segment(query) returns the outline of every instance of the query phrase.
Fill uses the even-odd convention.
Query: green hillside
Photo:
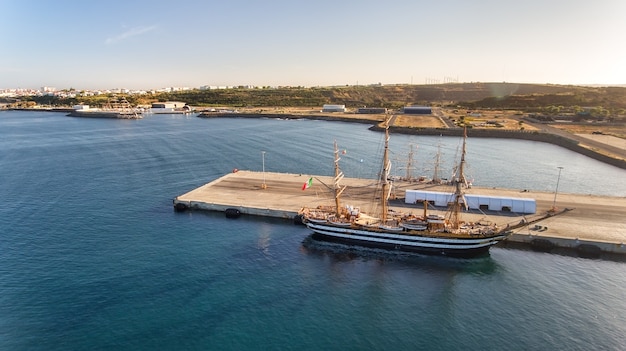
[[[314,107],[326,104],[342,104],[349,108],[367,107],[377,107],[398,108],[409,105],[461,106],[469,108],[487,108],[514,109],[533,111],[551,106],[568,109],[588,107],[601,108],[615,114],[622,114],[626,106],[626,87],[596,87],[507,83],[457,83],[459,84],[360,86],[317,87],[240,88],[205,90],[190,90],[172,93],[163,93],[127,96],[128,101],[136,105],[149,104],[156,101],[166,101],[170,100],[183,101],[192,106],[204,107],[219,106],[242,107],[266,107],[271,106],[294,107]],[[81,103],[97,106],[105,104],[109,96],[81,96],[70,99],[62,99],[45,96],[25,99],[41,104],[66,106]]]
[[[296,107],[319,106],[326,104],[343,104],[350,108],[365,106],[395,108],[413,104],[440,105],[471,103],[478,107],[510,107],[514,108],[544,106],[561,103],[593,106],[602,105],[606,108],[626,108],[626,88],[602,88],[571,86],[503,83],[462,83],[458,84],[424,85],[353,86],[304,88],[300,87],[253,89],[196,90],[153,96],[161,100],[181,100],[196,106],[224,105],[240,107],[251,106],[277,106]]]

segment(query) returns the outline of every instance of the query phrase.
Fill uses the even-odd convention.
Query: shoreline
[[[548,131],[531,130],[527,131],[506,129],[491,129],[469,128],[467,131],[470,138],[492,138],[513,139],[542,142],[562,147],[604,163],[626,170],[626,159],[613,156],[600,152],[604,151],[585,147],[578,140]],[[209,112],[200,110],[195,117],[202,118],[265,118],[288,119],[303,119],[344,122],[351,123],[371,124],[370,130],[379,131],[384,129],[378,125],[383,119],[382,115],[366,115],[359,117],[334,116],[326,114],[322,115],[283,113],[243,112]],[[409,135],[450,136],[461,137],[464,129],[456,127],[440,127],[436,128],[428,127],[402,127],[390,125],[390,132]],[[55,108],[15,108],[6,110],[23,111],[62,112],[71,112],[73,109]]]
[[[542,142],[552,144],[586,156],[601,162],[626,170],[626,159],[610,156],[583,146],[577,140],[560,135],[548,132],[536,131],[531,131],[469,128],[467,131],[468,137],[477,138],[492,138],[513,139]],[[313,115],[307,115],[260,113],[230,113],[200,112],[196,117],[203,118],[222,118],[226,117],[237,118],[269,118],[292,119],[305,119],[367,124],[373,124],[369,129],[375,131],[382,131],[385,129],[378,125],[378,120],[370,118],[358,118],[321,115],[317,116]],[[450,136],[461,137],[463,133],[463,128],[428,128],[420,127],[416,128],[408,127],[400,127],[391,125],[389,129],[391,133],[395,133],[411,135],[446,136]]]

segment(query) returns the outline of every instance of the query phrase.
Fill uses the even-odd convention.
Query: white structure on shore
[[[172,114],[189,113],[193,111],[190,106],[183,102],[175,101],[169,101],[167,102],[156,102],[151,104],[150,113],[159,114]]]
[[[536,212],[536,203],[535,199],[523,198],[517,198],[468,194],[465,194],[464,197],[466,202],[467,208],[477,210],[485,210],[507,212],[522,213],[531,214]],[[406,190],[405,195],[405,203],[410,204],[419,204],[427,201],[429,205],[441,207],[446,207],[454,200],[454,194],[445,192],[437,192],[418,190]]]
[[[324,103],[322,110],[322,112],[345,112],[346,110],[345,105],[325,104]]]

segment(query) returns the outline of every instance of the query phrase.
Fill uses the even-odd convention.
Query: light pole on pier
[[[264,162],[265,156],[266,151],[262,151],[262,163],[263,179],[263,183],[261,187],[262,189],[266,189],[267,187],[265,180],[265,160]]]
[[[561,173],[563,167],[560,166],[556,168],[560,169],[559,170],[556,186],[555,191],[554,198],[553,202],[552,211],[556,211],[556,201],[558,190]]]

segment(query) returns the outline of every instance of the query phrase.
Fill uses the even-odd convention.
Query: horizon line
[[[119,90],[140,91],[150,91],[168,89],[200,89],[204,87],[214,87],[218,89],[228,89],[244,87],[250,87],[259,88],[263,87],[276,88],[294,88],[298,87],[307,88],[325,88],[359,86],[405,86],[409,85],[416,86],[433,86],[463,84],[507,84],[530,85],[578,86],[585,87],[626,87],[626,83],[619,84],[599,83],[580,84],[550,83],[524,83],[509,81],[471,81],[467,82],[453,82],[421,84],[409,83],[384,83],[356,84],[313,85],[268,85],[242,84],[220,85],[213,85],[207,84],[194,87],[186,86],[166,86],[158,88],[128,88],[124,87],[104,88],[74,88],[70,86],[69,88],[60,88],[50,85],[43,85],[37,88],[24,88],[20,87],[12,88],[0,88],[0,90],[38,90],[38,91],[51,89],[51,91],[62,91],[66,90],[81,91]]]

